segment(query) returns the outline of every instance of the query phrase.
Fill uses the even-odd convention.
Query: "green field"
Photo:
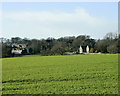
[[[3,75],[2,77],[3,81],[2,85],[3,89],[3,94],[118,94],[118,55],[116,54],[96,54],[92,55],[78,55],[58,56],[43,56],[33,55],[21,57],[7,58],[2,59],[3,63],[2,65],[3,71]]]

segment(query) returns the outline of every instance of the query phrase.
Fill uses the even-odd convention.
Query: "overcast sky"
[[[99,39],[104,37],[106,33],[110,32],[114,32],[117,33],[118,31],[118,3],[116,2],[73,2],[44,2],[46,3],[40,2],[17,2],[19,3],[11,2],[6,2],[2,3],[2,16],[2,27],[2,36],[8,38],[14,37],[18,37],[25,38],[23,37],[32,38],[38,38],[36,39],[46,38],[50,37],[57,38],[68,36],[88,35],[90,35],[92,38]]]

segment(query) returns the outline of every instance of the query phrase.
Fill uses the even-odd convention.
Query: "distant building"
[[[79,53],[82,54],[82,53],[85,54],[87,53],[87,55],[90,51],[90,49],[88,45],[86,46],[80,46],[79,49]]]
[[[81,46],[80,45],[79,52],[81,55],[83,52],[83,50]]]
[[[24,53],[26,49],[26,45],[24,44],[18,44],[14,43],[13,45],[12,43],[12,48],[11,53],[17,55],[19,55],[23,53],[23,51]],[[29,52],[28,50],[26,53]]]
[[[89,53],[89,46],[86,47],[86,52]]]

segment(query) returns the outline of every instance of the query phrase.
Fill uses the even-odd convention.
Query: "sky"
[[[0,20],[2,23],[2,34],[0,34],[0,37],[10,38],[13,37],[19,37],[24,38],[24,37],[32,39],[36,38],[37,39],[47,38],[49,37],[58,38],[68,36],[88,35],[92,38],[99,39],[103,38],[106,34],[110,32],[117,33],[118,31],[118,3],[116,2],[3,2],[2,5],[2,12],[0,15],[1,19]]]

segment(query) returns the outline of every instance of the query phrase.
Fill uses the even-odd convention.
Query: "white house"
[[[19,54],[18,55],[21,54],[22,54],[23,49],[27,47],[26,46],[25,44],[14,44],[16,43],[12,44],[12,49],[11,53],[13,54],[17,54],[15,55]]]

